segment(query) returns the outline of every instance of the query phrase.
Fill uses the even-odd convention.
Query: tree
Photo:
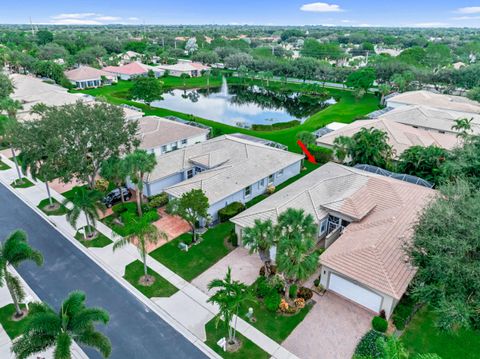
[[[467,92],[467,97],[472,100],[475,101],[479,102],[480,100],[480,87],[475,87],[473,88]]]
[[[130,89],[130,94],[133,99],[138,100],[143,100],[148,106],[152,102],[158,100],[162,100],[163,89],[162,82],[155,78],[149,77],[138,77],[133,80],[133,85]]]
[[[395,335],[391,335],[387,337],[382,337],[378,338],[378,342],[375,344],[379,347],[382,354],[382,359],[441,359],[441,357],[436,354],[429,354],[431,353],[423,354],[413,354],[412,356],[404,346],[401,340]],[[361,357],[355,357],[355,359],[364,359]]]
[[[0,73],[0,100],[9,97],[14,91],[14,87],[10,79],[6,74],[2,73]]]
[[[301,51],[302,56],[306,57],[310,57],[320,59],[333,59],[335,60],[340,58],[343,54],[342,50],[337,43],[321,43],[315,39],[309,38],[304,41],[303,47]]]
[[[185,193],[179,198],[171,200],[168,205],[168,211],[171,213],[179,216],[189,223],[192,230],[192,238],[195,243],[196,239],[196,223],[203,219],[207,219],[209,215],[208,214],[209,204],[208,199],[202,189],[193,189],[190,191]]]
[[[399,157],[397,164],[397,171],[399,172],[417,176],[435,184],[439,183],[441,179],[444,164],[447,159],[449,154],[447,150],[439,147],[433,146],[424,147],[422,146],[412,146],[403,152]]]
[[[113,156],[118,156],[122,153],[127,152],[138,145],[139,141],[137,135],[139,122],[126,119],[122,108],[99,102],[92,104],[78,102],[74,104],[55,107],[45,107],[40,111],[41,117],[51,136],[58,137],[62,144],[61,148],[56,154],[58,162],[62,164],[61,173],[61,178],[64,182],[68,182],[74,177],[89,184],[90,189],[94,189],[97,176],[104,161]]]
[[[62,46],[59,45],[55,43],[49,43],[44,45],[39,48],[38,58],[42,60],[66,59],[68,55],[68,51]]]
[[[23,300],[25,296],[20,279],[9,272],[7,267],[11,266],[15,268],[19,266],[22,262],[30,261],[34,262],[37,266],[43,266],[43,257],[41,253],[29,246],[27,234],[21,230],[16,230],[7,237],[3,243],[0,243],[0,286],[6,284],[14,305],[15,307],[15,318],[21,318],[24,314],[20,307],[19,302]]]
[[[75,229],[80,215],[83,211],[86,221],[85,234],[90,240],[94,235],[95,231],[94,227],[96,222],[99,218],[99,211],[105,211],[105,206],[100,202],[103,197],[101,193],[95,190],[89,190],[83,186],[75,188],[72,200],[66,199],[62,203],[65,207],[71,202],[74,206],[66,215],[68,221]]]
[[[243,244],[249,248],[250,254],[257,252],[261,260],[264,264],[265,276],[269,276],[269,270],[271,261],[270,250],[275,244],[274,226],[271,220],[262,221],[259,219],[255,219],[254,226],[245,228],[243,235]]]
[[[217,63],[221,60],[220,59],[217,53],[213,51],[209,51],[201,50],[192,55],[192,60],[195,61],[200,62],[204,64],[208,64],[208,65]]]
[[[195,37],[192,37],[187,40],[185,47],[185,49],[189,55],[190,55],[197,51],[198,50],[198,46],[197,41]]]
[[[301,131],[296,134],[297,141],[298,140],[300,140],[304,145],[308,147],[308,146],[315,145],[316,143],[316,139],[315,135],[308,131]]]
[[[347,79],[346,85],[355,89],[362,89],[368,91],[372,87],[375,80],[375,70],[372,68],[363,68],[350,74]]]
[[[108,159],[104,161],[101,167],[100,173],[102,177],[109,181],[113,183],[119,188],[124,184],[126,179],[129,174],[129,170],[126,163],[125,159],[113,156]],[[125,202],[124,195],[123,191],[120,191],[122,204]]]
[[[124,246],[129,243],[131,243],[137,246],[138,250],[144,266],[144,275],[140,278],[139,283],[145,286],[149,286],[153,284],[156,278],[148,274],[147,258],[148,254],[147,247],[149,243],[154,245],[158,243],[159,237],[167,238],[166,234],[158,230],[158,228],[143,218],[133,218],[133,233],[122,238],[115,242],[113,248],[114,251]]]
[[[40,45],[44,45],[53,41],[54,37],[53,38],[53,33],[47,30],[41,30],[36,33],[37,41]]]
[[[83,292],[77,291],[70,293],[68,297],[63,302],[59,311],[55,312],[51,307],[44,303],[31,303],[29,319],[23,335],[14,340],[12,350],[18,359],[25,359],[34,354],[40,353],[49,348],[55,347],[54,354],[55,359],[72,359],[71,348],[73,341],[97,349],[105,359],[110,356],[111,350],[111,344],[109,339],[103,334],[96,330],[97,323],[108,324],[110,318],[108,312],[100,308],[88,308],[85,304],[86,297]]]
[[[378,86],[378,90],[381,96],[380,103],[382,106],[385,105],[385,96],[386,96],[392,92],[391,86],[387,84],[382,84]]]
[[[138,216],[141,217],[143,213],[142,210],[142,201],[144,180],[144,176],[152,171],[155,167],[157,163],[155,155],[144,150],[136,149],[135,151],[129,154],[125,158],[125,165],[129,174],[131,180],[136,186],[136,197]]]
[[[208,300],[209,303],[214,303],[219,305],[221,317],[217,317],[220,321],[222,316],[228,333],[227,338],[227,344],[232,345],[237,344],[236,335],[236,327],[239,310],[242,304],[252,299],[252,296],[247,285],[238,281],[232,279],[231,274],[231,268],[228,267],[226,275],[224,279],[213,279],[208,285],[208,290],[219,289]],[[235,320],[233,320],[234,314],[235,316]]]
[[[334,141],[334,150],[337,157],[345,155],[345,158],[350,158],[349,165],[362,164],[368,164],[384,168],[390,165],[391,160],[393,156],[393,149],[388,143],[388,135],[386,132],[373,128],[361,128],[361,130],[356,133],[351,137],[339,136]]]
[[[463,141],[468,142],[472,134],[472,125],[473,118],[469,119],[465,118],[462,119],[456,119],[454,120],[455,124],[452,126],[452,130],[457,131],[457,137],[460,137]]]
[[[249,54],[241,52],[237,53],[232,54],[225,58],[224,62],[226,67],[232,69],[239,69],[239,67],[243,65],[248,67],[253,61],[253,57]]]
[[[290,300],[290,287],[302,280],[305,280],[313,274],[318,266],[319,254],[315,247],[315,240],[317,236],[318,230],[313,218],[310,214],[306,215],[302,209],[296,209],[290,208],[279,216],[276,232],[278,235],[278,241],[276,258],[277,270],[282,273],[286,281],[285,296],[287,300]]]
[[[443,44],[429,43],[426,48],[425,59],[425,64],[432,68],[437,68],[448,65],[452,62],[452,56],[450,48],[447,45]]]
[[[429,304],[438,315],[438,326],[445,330],[455,331],[461,328],[467,328],[480,329],[480,272],[478,262],[480,254],[480,224],[477,217],[480,212],[480,192],[477,187],[463,179],[448,183],[440,188],[441,193],[424,211],[414,229],[413,239],[407,251],[413,266],[418,269],[412,285],[411,295],[418,301]]]
[[[180,77],[182,80],[183,84],[183,88],[186,89],[186,82],[189,77],[190,79],[190,75],[186,73],[182,73],[180,76]]]

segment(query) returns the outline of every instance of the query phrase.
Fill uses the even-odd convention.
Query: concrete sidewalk
[[[53,216],[47,217],[41,212],[36,207],[41,200],[47,198],[47,194],[45,184],[39,181],[35,182],[35,186],[24,189],[16,189],[15,193],[32,208],[39,212],[81,250],[100,265],[118,281],[143,301],[165,320],[195,344],[200,347],[212,357],[220,357],[203,343],[206,339],[204,325],[219,313],[218,308],[208,302],[209,296],[151,257],[148,257],[148,266],[180,290],[169,298],[156,298],[148,299],[122,278],[126,265],[140,258],[137,248],[130,244],[118,250],[113,253],[112,244],[103,248],[86,248],[73,238],[76,232],[69,224],[64,216]],[[294,359],[296,356],[242,319],[238,318],[237,327],[238,331],[276,359]],[[14,181],[17,177],[14,165],[9,159],[0,155],[0,159],[12,168],[8,170],[0,171],[0,180],[7,185]],[[118,239],[118,235],[114,234],[112,230],[101,222],[97,222],[97,230],[112,240]],[[51,189],[51,193],[57,200],[62,201],[64,197]],[[86,225],[84,216],[80,216],[77,226],[81,227]]]

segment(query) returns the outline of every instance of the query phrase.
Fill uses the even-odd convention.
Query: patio
[[[160,215],[160,219],[152,223],[154,225],[161,231],[167,235],[167,239],[160,239],[156,245],[149,244],[147,249],[149,253],[150,252],[158,248],[169,241],[191,230],[190,225],[186,221],[179,217],[171,215],[166,212],[164,207],[158,209],[158,214]]]

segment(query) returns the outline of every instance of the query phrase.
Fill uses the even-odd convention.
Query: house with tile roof
[[[164,71],[155,67],[147,65],[137,61],[125,65],[119,66],[108,66],[103,68],[102,70],[109,73],[114,75],[123,80],[129,80],[135,77],[143,76],[147,76],[148,72],[152,70],[155,75],[155,77],[159,77],[163,75]]]
[[[320,146],[329,148],[333,148],[335,139],[341,136],[351,137],[363,128],[373,128],[387,133],[388,137],[388,142],[394,151],[396,157],[400,156],[405,150],[413,146],[423,146],[421,147],[435,146],[447,149],[451,149],[461,144],[460,139],[453,133],[442,133],[435,131],[430,131],[406,125],[402,123],[396,122],[382,116],[376,119],[359,120],[317,138],[316,142]]]
[[[235,226],[237,235],[241,239],[244,228],[253,226],[256,219],[277,221],[278,215],[289,208],[302,209],[308,214],[312,215],[318,227],[318,245],[326,249],[320,257],[321,273],[321,284],[327,289],[375,313],[383,310],[388,318],[405,292],[415,273],[404,251],[404,247],[412,237],[414,226],[422,210],[435,196],[435,191],[425,187],[330,162],[231,219]]]
[[[165,64],[159,65],[156,67],[164,71],[168,71],[171,76],[179,77],[183,74],[186,74],[191,77],[196,77],[201,76],[203,71],[210,69],[210,67],[202,64],[198,62],[194,62],[187,60],[179,59],[177,64],[169,65]]]
[[[110,84],[117,82],[117,76],[114,74],[88,66],[80,66],[78,68],[66,71],[64,73],[67,79],[78,89],[90,88],[95,87],[99,87],[103,85]]]
[[[146,116],[139,119],[139,131],[138,135],[140,140],[140,148],[159,155],[167,153],[184,147],[193,145],[207,140],[210,130],[205,128],[197,127],[168,119],[155,116]]]
[[[148,197],[165,191],[171,198],[178,198],[193,189],[202,189],[209,201],[209,214],[214,222],[218,217],[218,211],[233,202],[245,203],[266,192],[269,186],[277,186],[300,172],[304,156],[235,136],[225,135],[157,156],[157,165],[151,173],[145,179],[145,193]]]

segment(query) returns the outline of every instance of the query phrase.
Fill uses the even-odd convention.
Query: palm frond
[[[19,278],[7,272],[5,278],[7,282],[9,287],[12,291],[14,293],[11,293],[20,302],[24,300],[25,296],[25,292],[23,288],[22,284]]]
[[[68,334],[68,333],[63,332],[58,335],[56,342],[56,346],[54,352],[54,359],[71,359],[71,351],[70,349],[72,344],[72,340]]]
[[[72,291],[74,292],[69,293],[68,297],[63,301],[62,306],[62,311],[68,315],[70,317],[72,317],[77,313],[85,308],[85,304],[86,296],[84,292],[80,291]]]
[[[44,351],[48,348],[54,345],[55,341],[55,337],[49,336],[44,335],[40,333],[35,333],[35,336],[28,333],[23,334],[25,335],[19,337],[15,339],[10,350],[15,353],[16,359],[26,359],[34,354],[39,353]]]
[[[83,344],[94,348],[98,350],[102,355],[105,358],[109,357],[112,349],[110,340],[103,334],[99,332],[94,330],[90,330],[83,333],[81,336],[77,337],[77,341]]]
[[[83,331],[89,327],[93,323],[99,323],[107,324],[110,318],[108,312],[100,308],[85,308],[73,316],[70,323],[70,329],[75,332],[79,332]]]

